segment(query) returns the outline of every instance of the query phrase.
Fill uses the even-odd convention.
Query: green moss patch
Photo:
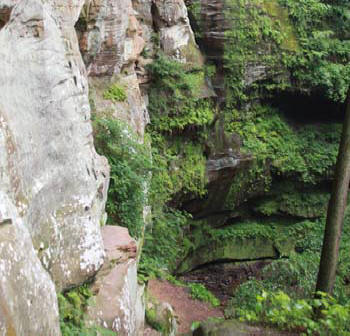
[[[122,102],[126,101],[127,97],[127,95],[124,87],[122,86],[118,83],[113,83],[105,92],[104,90],[103,97],[105,99],[110,100],[114,102]]]

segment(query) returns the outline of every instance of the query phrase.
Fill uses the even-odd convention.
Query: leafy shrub
[[[180,211],[175,208],[184,200],[204,196],[206,192],[205,159],[202,150],[202,144],[177,136],[168,137],[153,130],[148,133],[152,141],[152,153],[153,167],[149,193],[149,201],[152,208],[152,224],[146,229],[144,247],[140,265],[140,273],[143,278],[151,276],[164,277],[164,273],[174,271],[179,260],[186,255],[191,243],[186,236],[188,228],[188,220],[191,216],[184,211]]]
[[[245,310],[253,310],[257,295],[260,295],[262,291],[273,292],[282,291],[286,293],[294,300],[305,298],[310,299],[313,297],[318,270],[325,223],[325,217],[308,224],[307,234],[301,234],[298,236],[296,248],[299,253],[294,253],[290,255],[288,259],[281,259],[274,261],[264,268],[259,279],[252,279],[239,286],[235,291],[233,297],[230,301],[229,307],[239,307]],[[348,251],[350,247],[350,207],[348,207],[345,214],[344,227],[340,248],[338,267],[334,291],[334,296],[338,303],[344,305],[349,304],[349,281],[350,259]]]
[[[108,223],[115,224],[127,227],[131,235],[136,238],[140,237],[143,226],[143,208],[146,202],[146,198],[145,189],[151,167],[151,161],[147,145],[139,143],[136,135],[134,135],[129,127],[116,119],[96,117],[94,121],[95,143],[98,153],[107,157],[110,165],[110,184],[106,208],[108,215]]]
[[[190,291],[191,298],[210,303],[213,307],[221,306],[220,305],[220,301],[216,298],[214,294],[209,291],[203,284],[195,283],[189,283],[187,286],[189,287]]]
[[[279,0],[281,4],[288,9],[290,17],[293,22],[297,32],[301,49],[296,53],[289,56],[287,62],[292,70],[295,78],[303,87],[318,89],[331,99],[337,101],[344,101],[349,83],[349,77],[350,69],[349,65],[350,55],[350,42],[344,35],[344,29],[347,29],[348,23],[344,20],[350,7],[349,3],[344,2],[332,3],[326,3],[320,0]]]
[[[227,108],[231,109],[239,106],[256,95],[260,96],[267,96],[271,90],[279,89],[283,90],[292,85],[294,89],[320,92],[335,101],[344,101],[349,82],[349,65],[350,45],[346,31],[349,27],[347,16],[350,6],[347,2],[327,3],[321,0],[245,0],[239,1],[229,0],[226,15],[227,19],[233,23],[226,33],[226,37],[232,42],[227,44],[224,53],[225,83],[228,90]],[[265,80],[261,80],[249,85],[245,83],[246,69],[253,64],[262,64],[268,69]],[[292,75],[291,82],[285,74],[288,69]]]
[[[126,91],[125,93],[125,88],[120,85],[121,84],[115,83],[109,87],[103,94],[103,98],[109,100],[116,102],[124,102],[127,98]]]
[[[207,181],[206,174],[206,159],[203,153],[203,148],[200,142],[196,142],[179,136],[168,137],[160,134],[154,131],[148,133],[152,141],[152,147],[153,171],[150,192],[150,202],[154,209],[161,209],[175,197],[179,199],[187,196],[194,197],[203,197],[206,193],[206,185]]]
[[[246,310],[238,309],[237,313],[242,321],[257,322],[262,322],[267,323],[285,330],[292,330],[302,332],[308,335],[334,336],[349,335],[350,330],[350,326],[348,322],[350,319],[350,305],[339,305],[336,300],[322,293],[319,293],[320,297],[319,299],[304,300],[300,299],[291,299],[288,295],[281,291],[275,292],[269,292],[263,291],[261,295],[257,295],[255,305],[253,310]],[[320,311],[320,316],[314,313],[316,310]]]

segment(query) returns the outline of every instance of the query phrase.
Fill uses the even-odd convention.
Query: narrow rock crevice
[[[1,8],[0,6],[0,30],[5,26],[8,21],[9,21],[12,9],[12,8],[7,7]]]

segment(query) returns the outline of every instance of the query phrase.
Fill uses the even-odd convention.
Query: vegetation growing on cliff
[[[114,225],[119,225],[127,227],[131,235],[136,238],[140,237],[143,230],[144,223],[143,214],[143,208],[146,202],[146,192],[147,182],[151,168],[151,161],[148,144],[140,144],[136,136],[127,125],[115,119],[106,116],[104,117],[95,117],[94,123],[95,143],[96,148],[99,154],[107,156],[110,166],[110,183],[106,208],[108,215],[108,223]]]
[[[346,214],[340,254],[339,267],[337,273],[337,279],[333,298],[322,298],[327,301],[324,306],[324,311],[319,319],[309,311],[302,311],[320,303],[313,299],[320,255],[325,218],[319,219],[312,225],[308,234],[300,239],[297,244],[297,253],[291,255],[289,259],[278,260],[265,267],[262,274],[262,280],[253,279],[241,285],[235,292],[230,305],[238,308],[232,316],[231,309],[227,309],[228,317],[238,317],[253,322],[262,321],[280,326],[281,328],[294,330],[302,327],[302,330],[311,334],[316,331],[323,335],[346,335],[348,324],[343,322],[347,321],[349,312],[349,280],[350,260],[348,252],[350,247],[350,218],[349,214],[350,208],[348,208]],[[273,309],[279,309],[279,316],[273,314]],[[260,298],[264,292],[265,300]],[[303,302],[298,310],[297,304]],[[303,314],[306,320],[300,320]],[[278,298],[284,298],[282,303]],[[284,293],[288,293],[288,298]],[[311,323],[306,325],[303,323]]]
[[[83,285],[67,292],[58,294],[58,298],[60,321],[62,336],[115,336],[115,332],[112,331],[99,326],[89,326],[85,319],[85,315],[89,300],[93,295],[86,285]]]
[[[203,197],[206,193],[206,186],[207,182],[205,168],[206,159],[203,152],[203,143],[202,132],[213,119],[214,114],[211,102],[203,100],[199,94],[204,82],[204,74],[202,69],[186,69],[186,66],[160,54],[149,69],[153,79],[152,86],[150,90],[150,102],[149,109],[151,116],[151,124],[148,129],[148,134],[152,141],[152,153],[153,167],[149,195],[149,200],[152,207],[152,225],[146,232],[144,251],[142,256],[140,270],[144,275],[161,274],[160,270],[169,272],[174,270],[179,260],[185,256],[189,241],[186,236],[189,214],[182,210],[179,205],[185,200]]]
[[[152,172],[147,202],[152,208],[152,224],[146,229],[144,248],[139,270],[142,280],[152,276],[169,277],[183,260],[183,270],[187,271],[193,255],[202,253],[202,263],[214,261],[205,259],[205,251],[224,245],[246,246],[247,241],[259,241],[271,247],[271,255],[259,255],[257,258],[279,258],[264,269],[261,279],[254,279],[243,284],[235,293],[231,302],[233,306],[241,306],[233,316],[256,322],[271,323],[284,328],[297,329],[309,333],[326,331],[333,334],[347,332],[343,322],[348,318],[348,274],[350,261],[345,252],[350,238],[346,233],[341,254],[342,264],[338,275],[335,299],[309,300],[313,291],[320,249],[320,240],[338,146],[341,128],[335,118],[327,123],[316,118],[310,122],[299,121],[271,99],[283,93],[302,99],[302,95],[318,95],[330,102],[343,102],[350,75],[349,21],[347,17],[350,9],[347,1],[295,0],[227,0],[226,18],[229,22],[223,54],[214,71],[214,64],[199,68],[176,62],[158,51],[154,62],[147,67],[152,78],[149,89],[149,109],[151,120],[146,136],[151,139],[152,166],[144,153],[145,147],[133,139],[126,137],[108,121],[98,121],[100,152],[108,156],[112,165],[112,184],[107,208],[113,221],[129,227],[134,236],[139,237],[142,224],[141,210],[146,201],[143,187],[150,171]],[[229,182],[226,174],[223,179],[208,183],[206,167],[208,159],[225,157],[236,158],[249,157],[245,165],[239,166]],[[213,140],[219,121],[223,125],[220,136],[235,136],[240,139],[232,152],[216,151],[221,155],[212,155]],[[218,92],[218,99],[208,89],[206,78],[218,76],[224,83],[224,90]],[[210,195],[214,183],[231,184],[224,192]],[[317,321],[312,314],[313,307],[326,306],[323,317]],[[215,198],[219,207],[212,212],[199,210]],[[201,10],[197,1],[191,7],[195,18],[199,19]],[[256,254],[254,250],[250,255],[232,260],[252,260]],[[229,259],[224,254],[220,261]],[[277,314],[276,309],[281,309],[283,313]],[[278,290],[289,292],[287,296]]]
[[[316,183],[325,178],[329,178],[336,160],[337,153],[341,130],[341,124],[334,124],[303,125],[295,127],[281,114],[281,111],[265,106],[257,105],[238,117],[233,114],[227,118],[226,129],[240,135],[243,142],[242,150],[253,155],[258,162],[259,166],[263,167],[268,164],[274,174],[283,175],[285,178],[292,177],[296,180],[306,183]]]
[[[349,4],[345,2],[338,2],[334,4],[329,4],[319,0],[273,0],[269,1],[253,0],[246,0],[242,1],[230,0],[226,17],[231,27],[226,33],[227,38],[230,43],[225,44],[224,62],[227,99],[226,103],[229,108],[240,106],[254,97],[261,97],[261,93],[265,91],[265,95],[272,90],[289,88],[310,92],[320,92],[330,99],[337,101],[344,101],[349,81],[350,42],[347,38],[346,28],[348,25],[347,14],[349,10]],[[250,72],[256,65],[260,66],[259,73],[254,84],[250,83]]]
[[[332,24],[333,7],[313,0],[305,13],[298,13],[296,5],[286,1],[230,1],[225,17],[231,22],[231,28],[225,33],[228,40],[224,50],[225,106],[222,111],[215,111],[210,98],[204,98],[199,94],[205,71],[174,62],[160,53],[149,68],[152,78],[149,109],[151,116],[150,134],[153,141],[153,156],[156,169],[153,174],[150,199],[154,210],[154,226],[151,238],[161,242],[170,227],[173,244],[164,241],[164,251],[168,250],[172,262],[197,246],[190,237],[193,232],[192,224],[179,211],[186,200],[206,198],[205,181],[205,155],[210,134],[215,122],[214,115],[219,113],[219,119],[224,117],[225,132],[238,134],[242,141],[241,153],[253,156],[252,164],[243,172],[237,172],[228,195],[221,195],[225,210],[232,210],[250,201],[249,211],[242,215],[241,223],[260,223],[259,216],[292,216],[297,223],[302,218],[319,218],[323,214],[327,200],[327,188],[310,192],[315,185],[328,182],[331,178],[336,156],[341,127],[337,123],[300,125],[287,118],[278,107],[273,108],[268,104],[259,103],[275,94],[276,90],[288,90],[292,88],[301,92],[308,85],[311,92],[321,92],[330,99],[342,100],[341,90],[346,84],[346,70],[342,68],[348,60],[343,51],[348,49],[347,42],[342,40],[344,25],[337,26],[335,34],[318,34]],[[330,79],[324,85],[316,80],[311,66],[318,48],[322,49],[319,59],[329,75],[334,67],[345,70]],[[298,183],[301,187],[293,191],[286,185],[275,183],[279,180],[285,180],[291,183]],[[170,224],[169,220],[176,212],[179,226]],[[239,236],[240,230],[228,228],[223,231]],[[260,65],[263,70],[257,78],[251,75]],[[211,236],[206,229],[201,227],[204,241]],[[200,10],[198,3],[192,5],[198,20]],[[262,237],[274,226],[263,225]],[[323,24],[315,17],[316,13],[327,19]],[[327,43],[336,45],[333,55],[328,48]],[[299,77],[299,71],[310,76],[309,80]],[[161,264],[167,264],[165,251]],[[307,201],[302,195],[309,192]],[[222,230],[212,229],[218,235]],[[303,206],[306,201],[308,210]]]
[[[170,59],[161,53],[159,53],[156,59],[148,68],[152,76],[152,85],[150,91],[150,101],[149,110],[152,120],[152,129],[162,132],[180,132],[186,129],[197,128],[210,124],[213,120],[214,116],[214,110],[210,101],[203,99],[202,92],[205,81],[204,72],[202,68],[194,68],[188,69],[182,64]]]
[[[103,98],[109,100],[116,102],[124,102],[127,98],[126,91],[125,93],[125,88],[120,85],[121,84],[115,83],[114,82],[103,94]]]

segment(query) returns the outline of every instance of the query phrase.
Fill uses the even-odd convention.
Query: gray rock
[[[183,0],[155,0],[154,3],[155,8],[154,21],[159,31],[161,47],[166,54],[183,63],[193,63],[197,65],[202,65],[203,61],[201,54],[196,43],[192,29],[189,20],[186,6]]]
[[[34,250],[29,233],[18,213],[16,208],[9,198],[4,192],[0,190],[0,336],[36,336],[40,335],[51,336],[56,336],[60,335],[57,301],[54,284],[47,273],[42,266]]]
[[[155,330],[159,331],[162,336],[175,336],[177,333],[177,322],[174,310],[170,304],[166,302],[159,302],[157,299],[153,297],[147,292],[146,317],[146,322]]]
[[[95,274],[103,263],[104,252],[99,225],[104,212],[108,180],[108,166],[106,160],[96,154],[93,143],[88,96],[88,85],[74,30],[74,24],[79,12],[82,1],[71,2],[72,6],[64,7],[65,2],[53,1],[55,8],[45,1],[33,0],[22,0],[13,8],[10,21],[0,32],[0,128],[2,138],[0,142],[4,149],[0,153],[0,171],[1,189],[7,194],[12,196],[18,212],[32,237],[34,247],[38,252],[45,267],[51,274],[58,289],[66,288],[84,281]]]

